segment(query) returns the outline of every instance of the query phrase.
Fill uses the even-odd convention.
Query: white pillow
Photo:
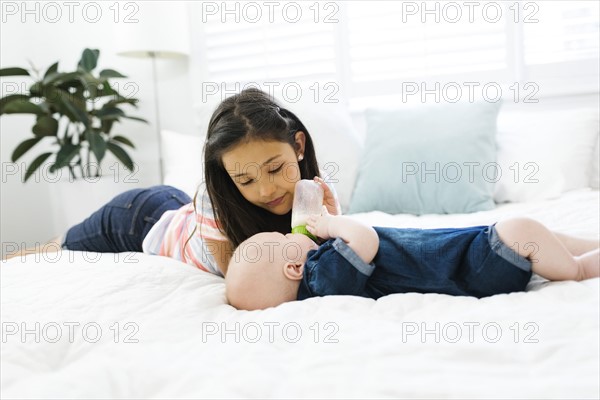
[[[329,176],[329,180],[335,187],[343,212],[347,212],[358,171],[358,165],[361,152],[361,147],[348,110],[339,103],[314,102],[309,96],[303,96],[300,100],[294,103],[287,102],[281,99],[277,99],[280,104],[294,113],[303,123],[312,137],[320,169],[324,174]]]
[[[591,160],[598,133],[599,118],[597,110],[587,109],[541,111],[507,111],[499,113],[497,139],[498,149],[497,158],[502,176],[496,184],[494,198],[495,202],[516,202],[557,197],[564,192],[589,186],[591,177]],[[491,173],[489,178],[494,179]]]
[[[173,186],[184,191],[192,198],[197,187],[203,180],[203,151],[204,137],[185,134],[168,130],[162,130],[161,134],[163,157],[164,184]]]

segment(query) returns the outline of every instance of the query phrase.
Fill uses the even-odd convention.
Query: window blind
[[[216,14],[207,18],[203,26],[207,67],[209,80],[228,83],[238,82],[242,83],[261,81],[282,81],[332,80],[336,76],[333,25],[326,23],[314,23],[312,11],[308,9],[309,3],[296,3],[302,7],[301,18],[296,22],[290,22],[282,17],[281,11],[273,13],[272,23],[266,14],[256,22],[252,22],[254,16],[245,19],[242,14],[239,22],[233,22],[233,16]]]
[[[443,2],[437,2],[437,9],[431,4],[425,3],[412,11],[400,2],[373,1],[375,2],[348,2],[348,22],[352,78],[356,83],[374,80],[401,79],[477,71],[506,69],[506,38],[503,17],[495,23],[490,23],[474,12],[473,22],[469,24],[467,15],[462,15],[458,22],[452,23],[459,16],[448,11],[444,13],[442,8]],[[428,10],[435,14],[423,14]],[[440,16],[436,22],[436,14]]]
[[[204,66],[202,79],[226,84],[271,81],[283,84],[290,82],[337,82],[341,90],[346,92],[348,99],[399,93],[403,81],[418,80],[496,81],[508,85],[518,82],[537,82],[541,93],[592,90],[597,79],[599,44],[599,1],[539,1],[515,0],[508,2],[477,2],[470,22],[465,2],[399,2],[395,1],[291,2],[302,8],[302,18],[293,23],[282,18],[281,8],[288,3],[280,2],[271,22],[264,15],[257,23],[242,19],[235,23],[229,15],[224,22],[221,13],[209,17],[194,15],[195,20],[202,18],[202,55]],[[462,16],[457,23],[451,21],[456,15],[451,6],[445,14],[442,9],[452,3],[460,5]],[[333,23],[324,22],[326,4],[334,5]],[[501,16],[495,20],[493,6],[486,15],[483,9],[488,4],[502,8]],[[418,13],[407,15],[406,3],[419,7]],[[422,11],[435,10],[436,3],[442,18],[436,21],[435,15]],[[315,19],[315,7],[322,12]],[[242,7],[246,2],[235,2]],[[224,2],[221,7],[233,4]]]
[[[560,1],[558,2],[531,2],[523,4],[524,57],[526,65],[546,64],[599,58],[599,45],[600,31],[599,24],[600,14],[599,1]]]

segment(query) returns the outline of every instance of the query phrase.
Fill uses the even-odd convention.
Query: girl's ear
[[[288,262],[284,265],[284,269],[283,271],[286,278],[294,281],[301,280],[303,276],[303,271],[304,263],[298,263]]]
[[[296,156],[300,158],[298,159],[300,160],[304,157],[306,136],[304,132],[302,131],[297,131],[295,134],[295,146]]]

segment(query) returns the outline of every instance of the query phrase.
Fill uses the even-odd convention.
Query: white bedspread
[[[600,398],[599,279],[576,282],[532,283],[528,292],[479,299],[432,294],[398,294],[375,300],[343,296],[310,299],[259,312],[237,311],[225,303],[223,280],[171,259],[135,253],[103,254],[64,251],[60,254],[11,259],[1,265],[1,394],[3,398],[109,398],[299,397],[532,398]],[[427,227],[490,223],[506,215],[526,215],[540,220],[553,229],[590,238],[599,238],[598,191],[577,191],[553,201],[502,206],[490,212],[465,215],[409,217],[370,213],[355,216],[374,225]]]

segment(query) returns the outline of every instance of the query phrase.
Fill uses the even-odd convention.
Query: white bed
[[[3,398],[172,398],[319,397],[354,398],[377,397],[445,398],[600,398],[599,313],[599,278],[578,282],[546,282],[534,278],[526,292],[480,299],[431,294],[398,294],[375,300],[342,296],[309,299],[258,312],[237,311],[225,303],[223,280],[172,259],[135,253],[103,254],[65,251],[61,254],[11,259],[1,265],[2,364],[1,385]],[[599,191],[586,189],[565,193],[559,199],[502,205],[491,211],[465,215],[427,216],[388,215],[376,212],[354,216],[375,225],[425,227],[487,224],[505,216],[528,215],[559,231],[594,239],[599,238]],[[73,339],[69,338],[69,326],[73,326]],[[23,327],[31,331],[22,338]]]

